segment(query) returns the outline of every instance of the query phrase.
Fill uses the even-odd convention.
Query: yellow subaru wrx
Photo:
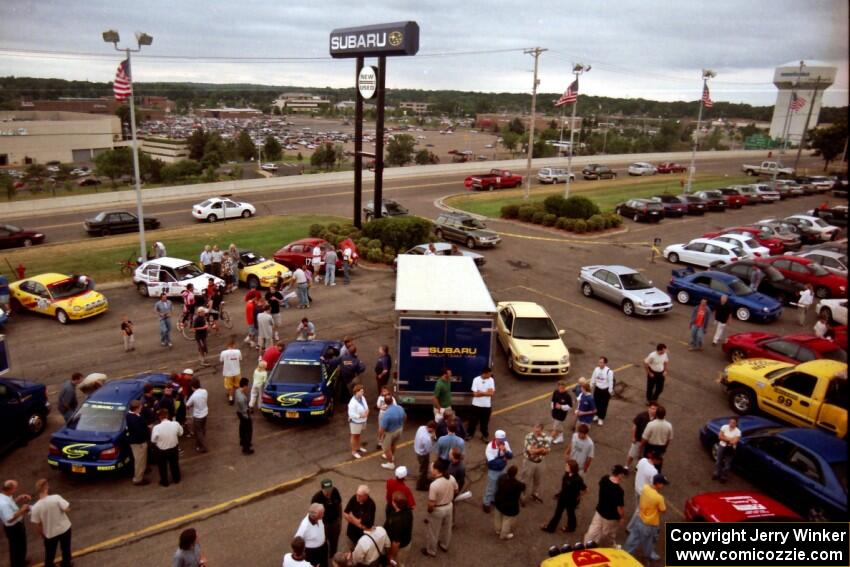
[[[768,359],[746,359],[726,367],[721,377],[721,382],[727,389],[731,408],[737,413],[744,415],[760,411],[796,426],[821,428],[842,438],[847,434],[847,415],[846,402],[848,391],[846,363],[827,359],[814,360],[795,365]]]
[[[9,287],[13,304],[27,310],[53,317],[61,324],[66,324],[70,321],[88,318],[105,312],[108,308],[108,301],[102,294],[93,290],[93,281],[85,276],[75,275],[71,276],[55,273],[45,273],[14,282]]]
[[[569,352],[561,337],[566,331],[557,329],[550,316],[542,306],[531,302],[500,302],[496,305],[498,310],[497,323],[497,337],[507,356],[508,367],[515,373],[521,375],[566,375],[570,368],[570,359]]]
[[[239,253],[239,279],[250,288],[267,288],[274,284],[279,272],[283,278],[286,283],[291,277],[290,269],[272,260],[268,260],[262,256],[256,254],[252,251],[248,250],[241,250]]]
[[[541,563],[539,567],[642,567],[641,563],[630,554],[622,549],[608,548],[592,548],[568,551],[549,558]]]

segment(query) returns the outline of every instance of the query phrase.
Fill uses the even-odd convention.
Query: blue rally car
[[[164,387],[170,380],[170,375],[158,373],[140,375],[131,379],[108,382],[83,402],[67,424],[51,436],[49,449],[48,464],[53,468],[68,473],[88,475],[121,470],[132,466],[132,454],[126,435],[126,416],[131,400],[141,400],[145,384],[150,383],[154,385],[154,395],[158,397],[162,394]]]
[[[782,312],[782,306],[779,301],[761,293],[755,292],[746,284],[733,275],[717,271],[709,271],[695,272],[692,267],[673,270],[673,277],[667,287],[668,293],[681,304],[697,304],[703,298],[707,299],[710,306],[715,307],[719,304],[721,295],[727,295],[729,304],[738,320],[744,321],[770,322],[779,318]]]
[[[797,510],[810,520],[845,520],[847,515],[847,443],[822,430],[803,428],[791,428],[769,419],[756,416],[740,416],[738,426],[742,434],[733,461],[733,467],[765,490],[774,494],[780,501]],[[713,456],[720,429],[730,418],[711,419],[700,431],[700,439],[704,447],[712,451]]]
[[[288,344],[271,372],[262,394],[261,412],[267,417],[294,421],[316,417],[328,419],[333,415],[335,403],[341,388],[338,367],[331,368],[328,363],[340,354],[342,343],[338,341],[295,341]]]
[[[46,417],[50,410],[50,405],[47,399],[46,389],[45,385],[21,379],[11,378],[1,378],[0,383],[0,455],[17,444],[39,435],[44,431],[46,424]]]

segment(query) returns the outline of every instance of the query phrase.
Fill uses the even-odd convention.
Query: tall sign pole
[[[535,124],[536,102],[538,79],[538,64],[540,55],[549,49],[537,47],[523,52],[526,54],[531,54],[534,58],[533,87],[532,96],[530,125],[528,130],[529,134],[527,146],[527,158],[524,200],[528,200],[530,195],[531,173],[531,165],[533,153]]]
[[[355,110],[354,203],[353,223],[356,227],[361,228],[362,174],[362,160],[364,153],[362,149],[363,131],[363,101],[377,96],[377,105],[374,198],[374,217],[380,218],[382,209],[383,175],[383,140],[385,101],[386,56],[414,56],[419,50],[419,27],[416,22],[408,21],[384,24],[336,29],[330,33],[329,44],[330,55],[334,58],[356,58],[356,69],[357,89]],[[364,66],[365,57],[377,57],[380,61],[378,67]]]

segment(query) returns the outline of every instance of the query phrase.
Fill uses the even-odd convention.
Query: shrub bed
[[[392,265],[398,251],[402,251],[431,240],[432,222],[418,217],[400,217],[398,218],[384,218],[366,223],[361,231],[352,225],[332,223],[328,225],[312,224],[309,231],[311,236],[325,239],[336,246],[341,241],[350,237],[358,246],[361,258],[374,263],[384,263]]]

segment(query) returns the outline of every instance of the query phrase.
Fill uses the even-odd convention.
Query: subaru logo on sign
[[[359,73],[357,85],[360,95],[365,99],[371,99],[376,95],[377,89],[377,83],[378,69],[373,66],[366,66]]]
[[[330,55],[335,58],[367,57],[378,56],[404,56],[415,55],[419,48],[419,27],[417,23],[412,21],[348,28],[344,28],[333,30],[330,35]]]

